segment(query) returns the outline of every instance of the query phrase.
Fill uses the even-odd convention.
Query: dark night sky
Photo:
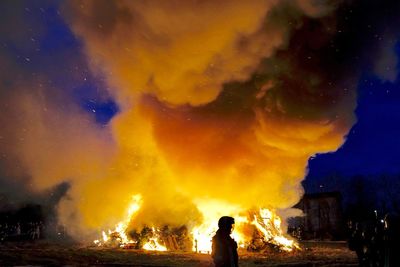
[[[398,81],[392,83],[383,81],[371,75],[365,74],[360,80],[358,101],[358,105],[356,110],[357,118],[357,122],[350,130],[345,143],[342,147],[335,152],[331,153],[318,155],[309,162],[309,179],[316,179],[333,174],[338,174],[346,176],[359,175],[377,175],[382,174],[395,175],[400,173],[400,158],[398,157],[400,150],[400,144],[399,140],[400,130],[400,94]]]
[[[346,142],[335,152],[324,154],[319,154],[309,160],[309,172],[304,183],[306,192],[314,192],[336,190],[342,190],[352,177],[359,175],[373,177],[372,181],[380,179],[382,175],[389,176],[396,182],[400,177],[400,82],[398,78],[394,81],[387,81],[372,73],[370,65],[366,64],[364,69],[359,70],[362,74],[358,81],[358,95],[356,113],[357,121],[349,131]],[[67,88],[73,88],[73,97],[75,102],[88,113],[95,117],[96,122],[100,125],[105,125],[119,110],[118,106],[107,93],[106,84],[102,78],[91,73],[83,57],[82,46],[65,23],[58,10],[58,1],[48,3],[43,7],[36,1],[25,3],[22,16],[23,20],[15,22],[26,24],[27,28],[21,35],[18,40],[0,35],[0,44],[4,52],[14,58],[16,63],[27,73],[33,77],[39,74],[48,78],[47,82],[59,90]],[[39,35],[27,26],[35,24],[44,25],[44,29]],[[6,1],[0,4],[1,14],[14,11],[8,10]],[[59,54],[69,54],[71,60],[63,61],[64,57],[58,57]],[[396,55],[400,55],[400,46],[396,45]],[[3,25],[1,27],[13,27],[13,25]]]

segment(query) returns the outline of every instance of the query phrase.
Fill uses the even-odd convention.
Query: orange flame
[[[157,233],[156,229],[154,227],[152,228],[154,236],[149,239],[149,241],[145,244],[144,244],[142,248],[146,250],[159,251],[167,251],[167,249],[165,246],[161,245],[159,240],[160,238],[158,234]]]
[[[285,237],[281,225],[281,219],[276,213],[269,209],[265,208],[261,208],[256,212],[252,212],[252,216],[246,215],[240,207],[214,200],[201,201],[197,201],[197,206],[203,215],[203,223],[192,228],[191,232],[193,243],[192,251],[203,253],[211,253],[211,241],[213,236],[218,228],[217,223],[218,219],[226,213],[234,217],[238,229],[232,233],[233,238],[235,239],[240,247],[244,248],[250,244],[252,236],[242,230],[247,226],[253,225],[261,235],[264,242],[273,244],[277,246],[283,251],[291,252],[294,249],[301,249],[295,241]],[[140,209],[141,203],[141,195],[136,195],[132,197],[132,202],[128,208],[127,217],[121,222],[117,224],[114,230],[102,231],[102,240],[95,240],[94,243],[98,246],[106,246],[117,242],[120,247],[124,247],[130,244],[136,244],[137,242],[128,237],[127,232],[128,225],[134,214]],[[152,237],[141,247],[146,250],[159,251],[168,251],[167,247],[161,243],[160,231],[156,227],[152,227]],[[252,217],[252,221],[248,220]]]
[[[287,251],[289,252],[293,250],[293,248],[300,249],[299,245],[292,240],[285,237],[281,228],[281,219],[274,213],[270,210],[262,207],[259,211],[259,214],[254,214],[254,219],[251,223],[256,226],[257,229],[262,233],[264,238],[266,242],[279,246],[281,250]]]
[[[101,246],[106,244],[111,240],[116,239],[120,246],[122,247],[133,242],[126,234],[126,230],[131,219],[134,214],[139,210],[141,205],[142,199],[141,195],[136,195],[132,196],[132,201],[129,206],[127,210],[127,214],[124,220],[120,222],[115,226],[114,230],[109,229],[107,232],[103,231],[102,232],[102,240],[98,239],[99,240],[94,240],[94,244]]]

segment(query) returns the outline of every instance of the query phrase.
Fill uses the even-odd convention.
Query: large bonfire
[[[217,220],[224,215],[235,217],[236,223],[233,234],[240,247],[252,250],[276,249],[289,252],[299,246],[285,235],[277,211],[287,209],[298,202],[303,192],[301,185],[308,161],[315,154],[336,150],[344,142],[344,137],[353,123],[354,97],[352,83],[339,78],[342,68],[329,60],[329,67],[324,68],[316,50],[310,55],[310,47],[328,46],[336,22],[329,17],[336,7],[331,1],[248,1],[102,1],[76,1],[66,4],[72,30],[81,40],[92,70],[105,80],[109,93],[120,109],[107,126],[105,159],[90,165],[93,152],[87,161],[78,161],[83,170],[64,177],[78,177],[72,182],[73,188],[59,206],[61,222],[68,226],[73,237],[88,240],[94,232],[103,230],[95,245],[156,250],[178,250],[210,252],[212,237],[217,229]],[[319,38],[299,38],[298,30],[311,35],[318,33]],[[321,19],[321,31],[314,31],[314,21]]]
[[[102,231],[102,238],[93,241],[95,245],[100,246],[130,248],[135,248],[147,250],[163,251],[172,250],[190,250],[201,253],[211,253],[211,239],[217,229],[216,223],[222,211],[227,211],[235,217],[236,221],[235,231],[232,235],[238,243],[239,247],[249,250],[262,250],[268,247],[272,247],[277,250],[289,252],[295,249],[299,249],[298,244],[293,240],[285,236],[281,227],[281,219],[272,209],[264,208],[255,209],[250,211],[243,212],[237,207],[221,204],[219,205],[214,202],[199,208],[203,213],[204,222],[189,229],[185,226],[175,229],[170,229],[166,226],[159,228],[152,226],[145,227],[139,233],[135,230],[129,230],[130,221],[135,218],[135,214],[140,208],[142,200],[140,195],[134,195],[127,211],[127,215],[125,219],[117,224],[114,228]]]

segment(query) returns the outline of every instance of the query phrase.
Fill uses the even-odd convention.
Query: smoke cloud
[[[298,201],[302,193],[300,182],[304,176],[308,159],[317,152],[325,152],[337,149],[353,121],[354,93],[351,81],[332,77],[320,70],[321,59],[305,54],[308,46],[315,45],[314,50],[324,46],[332,36],[331,31],[322,29],[317,33],[311,31],[306,19],[328,17],[320,23],[335,28],[335,19],[329,15],[336,7],[327,1],[320,2],[310,1],[167,1],[117,1],[75,1],[66,7],[67,18],[76,34],[82,38],[92,70],[106,74],[112,93],[123,108],[122,112],[112,120],[113,135],[117,143],[118,151],[112,170],[107,173],[107,177],[86,185],[81,193],[85,198],[85,202],[78,202],[87,225],[95,228],[104,224],[128,202],[131,195],[139,193],[143,196],[143,206],[132,222],[133,226],[170,224],[177,225],[200,222],[201,218],[194,202],[199,199],[219,200],[241,206],[245,209],[261,206],[288,208]],[[311,38],[290,37],[294,31],[301,31]]]
[[[69,186],[100,176],[113,152],[113,143],[110,137],[110,131],[97,125],[92,115],[83,110],[74,102],[72,82],[79,86],[75,81],[84,79],[74,72],[69,68],[78,69],[84,65],[77,55],[73,55],[69,49],[42,52],[43,47],[40,42],[46,37],[46,24],[36,16],[42,14],[40,4],[46,6],[47,2],[43,2],[29,5],[22,1],[5,1],[0,4],[0,10],[6,14],[0,18],[0,92],[0,195],[2,199],[1,209],[17,208],[27,203],[43,204],[51,213],[63,193]],[[69,82],[65,78],[65,73],[70,73]],[[53,67],[63,65],[63,69]],[[61,87],[59,82],[66,86]]]
[[[1,168],[2,176],[8,177],[10,184],[15,184],[16,189],[12,190],[7,186],[3,188],[2,193],[13,195],[16,192],[23,194],[23,188],[37,193],[54,187],[66,181],[73,183],[88,178],[99,175],[107,162],[109,156],[113,152],[108,132],[95,125],[93,118],[75,106],[67,103],[68,97],[61,91],[56,91],[40,78],[30,79],[26,72],[9,62],[3,57],[2,62],[5,69],[4,76],[0,79],[4,82],[0,87],[0,99],[1,111],[0,122],[2,126],[0,147],[2,152]],[[17,76],[26,74],[24,82]],[[26,199],[21,194],[21,200]]]
[[[78,69],[86,68],[82,56],[66,49],[55,55],[50,53],[40,62],[24,55],[41,48],[34,42],[45,34],[45,26],[20,19],[27,11],[22,2],[3,4],[13,16],[4,17],[2,25],[13,24],[18,31],[1,27],[1,42],[14,45],[23,52],[18,59],[10,57],[10,46],[0,49],[0,117],[1,181],[7,194],[11,195],[19,185],[26,184],[26,191],[42,191],[68,181],[71,187],[58,205],[59,219],[75,238],[84,239],[104,227],[111,226],[121,219],[134,194],[142,194],[142,207],[132,220],[132,227],[151,225],[192,226],[202,221],[202,215],[197,206],[198,201],[220,201],[248,209],[259,207],[289,208],[299,200],[303,192],[300,183],[305,176],[308,159],[315,154],[334,151],[343,143],[347,132],[355,120],[353,113],[356,103],[357,67],[367,58],[358,44],[348,42],[350,32],[342,32],[357,26],[360,20],[341,20],[354,6],[336,1],[291,0],[271,1],[77,1],[63,2],[61,15],[78,40],[92,75],[106,79],[108,92],[100,91],[98,97],[113,96],[121,110],[107,125],[99,125],[91,114],[81,108],[74,97],[77,80],[83,80]],[[378,66],[394,65],[383,51],[376,61]],[[53,68],[64,64],[73,68],[72,74]],[[56,85],[49,81],[56,76],[63,82]],[[394,75],[385,73],[387,79],[393,80]],[[64,76],[73,75],[72,83]]]

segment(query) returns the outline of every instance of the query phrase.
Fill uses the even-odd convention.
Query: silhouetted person
[[[21,234],[21,227],[19,221],[16,226],[16,235],[19,237]]]
[[[219,219],[218,224],[219,228],[216,233],[212,240],[212,253],[211,255],[214,261],[215,267],[238,267],[238,263],[237,244],[234,239],[229,236],[233,230],[235,222],[233,218],[228,216],[224,216]]]
[[[384,266],[384,251],[385,247],[384,244],[384,226],[383,221],[379,218],[377,213],[376,213],[374,225],[373,226],[371,238],[370,237],[368,252],[369,250],[369,266],[374,267],[380,267]]]
[[[400,266],[400,250],[399,246],[400,238],[400,218],[399,214],[395,213],[390,213],[385,216],[384,223],[385,223],[384,232],[385,253],[384,258],[384,267],[396,267]]]
[[[361,226],[359,222],[354,223],[353,221],[349,226],[350,226],[350,235],[348,243],[349,247],[349,249],[355,251],[359,262],[359,266],[365,266],[365,260],[364,239],[364,233]]]

